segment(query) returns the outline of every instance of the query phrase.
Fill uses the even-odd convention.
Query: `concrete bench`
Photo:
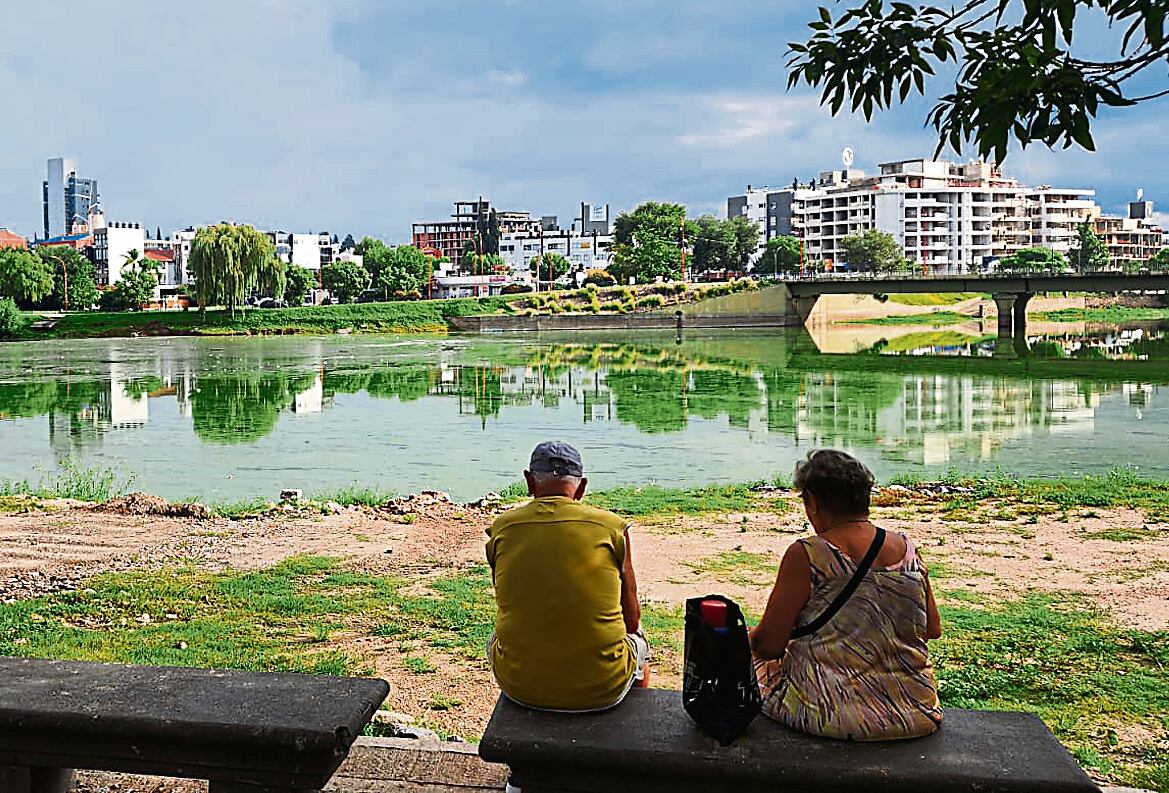
[[[908,742],[850,743],[802,735],[760,716],[737,742],[725,749],[699,730],[683,710],[680,692],[634,689],[622,706],[601,714],[577,715],[530,711],[501,697],[478,749],[483,760],[507,764],[523,793],[626,790],[641,793],[700,791],[738,793],[877,793],[1099,793],[1096,787],[1039,719],[1030,714],[947,710],[945,725],[934,735]]]
[[[53,793],[67,788],[76,768],[210,780],[210,793],[300,793],[322,789],[345,758],[350,747],[390,691],[386,681],[304,675],[129,666],[0,657],[0,789],[5,793]]]

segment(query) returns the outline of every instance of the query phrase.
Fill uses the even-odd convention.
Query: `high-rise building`
[[[52,158],[47,161],[47,177],[43,184],[43,205],[44,237],[49,238],[72,235],[77,227],[84,225],[88,231],[90,215],[100,211],[100,199],[96,180],[77,177],[74,161],[64,158]]]
[[[841,263],[840,241],[847,236],[875,229],[891,233],[912,263],[936,269],[961,270],[978,267],[1029,246],[1044,246],[1066,253],[1075,242],[1078,226],[1101,215],[1092,190],[1079,188],[1030,187],[1002,174],[997,165],[976,160],[965,164],[919,159],[883,163],[877,176],[869,176],[852,168],[822,172],[814,183],[778,190],[758,188],[728,199],[728,217],[743,216],[761,224],[761,242],[786,233],[802,239],[808,260]]]

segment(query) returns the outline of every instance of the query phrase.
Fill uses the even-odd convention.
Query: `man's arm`
[[[624,532],[625,554],[621,574],[621,603],[626,632],[632,634],[639,631],[641,611],[637,590],[637,586],[632,559],[632,554],[628,526]]]

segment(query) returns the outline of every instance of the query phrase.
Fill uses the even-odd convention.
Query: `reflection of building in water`
[[[808,376],[797,412],[796,439],[817,445],[875,445],[892,458],[929,465],[945,464],[957,456],[985,461],[994,456],[1004,443],[1042,431],[1053,433],[1089,433],[1094,429],[1095,411],[1107,390],[1084,390],[1080,383],[1064,381],[1020,381],[967,377],[918,376],[859,379],[825,374]]]
[[[147,394],[150,389],[148,384],[130,378],[119,364],[110,364],[110,402],[109,423],[112,428],[143,426],[147,424],[149,419],[149,407]]]
[[[294,414],[323,413],[324,405],[324,387],[323,372],[318,372],[311,386],[295,395],[292,409]]]

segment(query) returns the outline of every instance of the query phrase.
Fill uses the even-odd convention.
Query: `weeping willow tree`
[[[188,268],[195,281],[196,294],[202,311],[209,305],[226,305],[233,315],[237,306],[243,303],[251,292],[259,290],[281,299],[285,285],[286,264],[276,256],[275,247],[268,237],[251,226],[224,223],[199,229],[192,244]]]

